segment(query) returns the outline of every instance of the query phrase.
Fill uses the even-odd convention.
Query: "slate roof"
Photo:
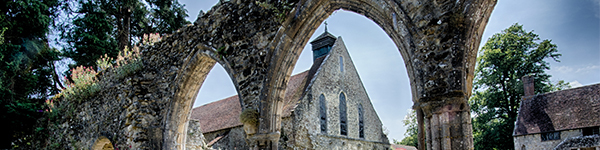
[[[311,43],[322,40],[323,39],[327,37],[330,38],[336,39],[336,37],[330,33],[326,31],[320,35],[312,41],[309,43]]]
[[[596,126],[600,126],[600,84],[596,84],[587,86],[559,91],[536,95],[528,97],[521,101],[521,104],[513,135],[514,136],[549,132],[576,129]]]

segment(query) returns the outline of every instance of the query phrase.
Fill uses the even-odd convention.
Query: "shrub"
[[[108,57],[106,53],[105,55],[100,57],[101,58],[97,60],[96,63],[98,67],[99,71],[105,70],[110,67],[112,66],[112,64],[113,58]]]
[[[96,77],[97,73],[95,70],[90,67],[79,66],[71,70],[72,74],[71,75],[72,83],[68,80],[65,79],[66,87],[63,89],[61,91],[62,96],[67,99],[84,99],[94,94],[100,90]]]
[[[156,42],[160,41],[161,40],[161,36],[157,33],[152,33],[150,34],[144,34],[142,38],[141,44],[144,45],[152,45]]]

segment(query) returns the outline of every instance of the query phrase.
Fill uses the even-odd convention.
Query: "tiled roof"
[[[521,101],[521,104],[513,135],[515,136],[564,130],[576,129],[594,126],[600,126],[600,84],[596,84],[587,86],[571,89],[547,93],[528,97]]]
[[[303,88],[306,83],[306,78],[308,74],[308,70],[298,74],[291,77],[290,78],[288,83],[286,89],[284,100],[283,110],[281,115],[283,116],[281,117],[286,117],[290,116],[293,110],[295,109],[296,105],[302,94]]]
[[[230,128],[243,125],[239,120],[239,116],[241,113],[241,107],[238,96],[236,95],[234,96],[217,101],[201,106],[197,107],[193,109],[191,115],[191,119],[199,120],[201,129],[205,133]],[[283,106],[282,117],[287,117],[291,115],[306,86],[307,82],[307,77],[309,74],[310,70],[308,70],[290,77],[286,90],[285,97],[283,102]]]
[[[241,113],[241,106],[239,101],[239,97],[236,95],[227,98],[204,105],[197,107],[192,109],[190,119],[194,119],[199,121],[200,125],[201,131],[205,133],[238,126],[241,126],[242,124],[239,120],[239,116]]]

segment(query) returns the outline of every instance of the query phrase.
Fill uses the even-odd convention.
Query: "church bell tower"
[[[313,61],[316,60],[316,59],[327,55],[331,49],[337,38],[333,35],[327,31],[327,24],[325,21],[325,30],[322,34],[312,41],[310,43],[312,48],[313,54]]]

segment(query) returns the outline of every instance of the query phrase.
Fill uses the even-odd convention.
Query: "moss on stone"
[[[258,120],[259,114],[257,110],[253,108],[246,108],[248,109],[244,109],[240,115],[240,122],[244,123],[253,124],[251,125],[256,125],[258,124]]]

